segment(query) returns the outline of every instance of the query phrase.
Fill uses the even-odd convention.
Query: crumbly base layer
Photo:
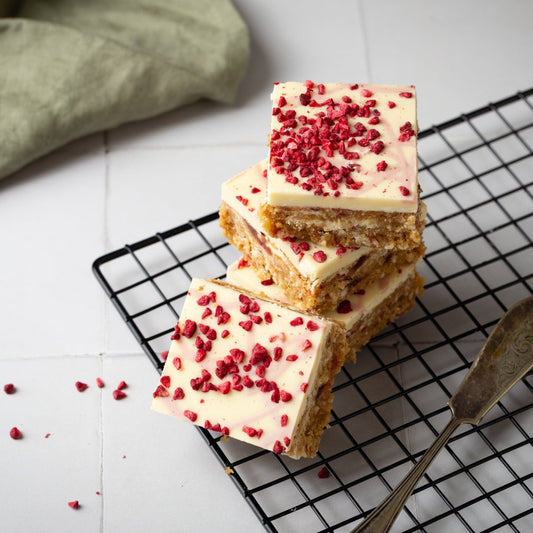
[[[315,208],[273,206],[267,203],[263,204],[259,212],[266,232],[275,237],[293,236],[325,246],[335,246],[385,248],[391,250],[404,250],[418,247],[422,241],[422,233],[425,226],[426,206],[420,201],[417,213],[405,213],[370,211],[354,211],[345,209]]]
[[[338,373],[345,360],[346,341],[344,329],[339,325],[335,325],[325,343],[318,366],[312,378],[308,384],[304,403],[301,409],[300,418],[295,428],[291,443],[285,453],[292,458],[311,457],[316,455],[323,432],[329,421],[333,401],[332,388],[334,376]]]
[[[384,328],[390,323],[409,311],[415,305],[415,298],[422,295],[424,291],[424,279],[415,271],[409,278],[391,294],[369,313],[362,316],[347,333],[347,339],[349,350],[346,360],[355,361],[357,352]]]
[[[272,279],[283,291],[292,304],[300,309],[322,313],[336,308],[338,303],[357,291],[365,288],[384,276],[394,272],[403,265],[416,262],[426,253],[423,241],[414,249],[393,251],[385,249],[377,249],[359,259],[351,265],[342,269],[319,284],[313,282],[299,272],[293,265],[278,254],[269,244],[270,238],[252,228],[238,213],[224,202],[220,209],[220,224],[225,236],[243,255],[255,269],[262,279]]]

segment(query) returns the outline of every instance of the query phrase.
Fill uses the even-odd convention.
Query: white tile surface
[[[251,146],[178,148],[174,149],[163,148],[135,149],[111,151],[108,155],[109,180],[107,202],[107,228],[109,245],[114,249],[186,222],[217,210],[220,205],[220,187],[223,181],[265,157],[265,145]]]
[[[146,357],[140,355],[107,357],[104,361],[103,375],[107,386],[102,390],[103,438],[104,530],[138,533],[149,531],[208,531],[212,524],[221,524],[229,531],[245,530],[258,533],[263,530],[251,510],[241,497],[196,429],[191,425],[184,425],[150,410],[150,398],[158,380],[158,374]],[[112,399],[112,390],[122,380],[127,381],[127,397],[119,401]],[[131,512],[134,508],[143,512]]]
[[[148,405],[158,375],[90,273],[91,262],[99,255],[218,209],[221,182],[265,156],[272,81],[295,79],[413,83],[418,87],[420,127],[424,128],[531,86],[532,4],[527,2],[480,1],[460,2],[338,0],[327,3],[316,0],[254,2],[235,0],[251,30],[252,59],[237,102],[231,107],[205,102],[74,142],[0,183],[0,386],[13,381],[19,390],[11,397],[0,391],[0,530],[32,532],[204,532],[264,531],[195,429],[151,412]],[[466,279],[451,281],[450,287],[465,298],[476,295],[480,280]],[[411,428],[406,443],[416,451],[426,445],[430,436]],[[521,273],[526,272],[530,254],[522,250],[510,256],[509,263]],[[307,522],[301,513],[279,521],[279,527],[291,531]],[[111,391],[121,379],[129,383],[124,401],[113,400]],[[436,328],[420,332],[421,347],[441,338]],[[455,300],[448,292],[435,290],[433,304]],[[20,442],[9,439],[9,429],[16,424],[25,434]],[[423,369],[413,366],[412,373],[400,379],[424,380]],[[90,383],[89,390],[78,394],[73,385],[77,379]],[[430,409],[446,398],[442,390],[434,390]],[[113,266],[127,280],[136,275],[132,268]],[[465,170],[443,166],[441,180]],[[460,526],[453,517],[439,524],[451,531]],[[486,280],[499,285],[501,272],[487,272]],[[528,179],[531,168],[516,166],[519,179]],[[160,280],[164,291],[185,280]],[[376,498],[366,495],[363,484],[361,500],[368,508]],[[435,257],[435,263],[445,271],[456,267]],[[434,214],[445,214],[445,205],[434,200]],[[435,158],[449,152],[449,146],[435,146]],[[517,147],[500,144],[499,151],[506,156]],[[476,250],[465,249],[466,259],[476,263]],[[79,499],[82,507],[74,512],[66,502]],[[510,239],[500,231],[491,235],[495,242]],[[430,507],[411,510],[429,519]],[[107,385],[100,391],[93,382],[100,375]],[[459,128],[456,139],[462,144],[468,136]],[[412,521],[402,514],[400,526],[410,527]],[[486,176],[487,183],[501,184],[499,177]],[[520,110],[517,106],[510,118],[520,121]],[[479,125],[490,138],[492,125]],[[322,509],[326,516],[335,516],[336,509]],[[399,470],[387,474],[389,480],[397,480]],[[452,499],[454,484],[462,481],[453,479],[448,487]],[[509,503],[500,502],[506,512],[514,512]],[[433,245],[439,246],[439,235],[433,231]],[[432,178],[428,175],[426,192],[431,192]],[[436,466],[445,470],[447,456]],[[512,456],[519,468],[524,458]],[[406,407],[402,416],[413,416]],[[489,475],[486,483],[497,485]],[[472,163],[483,164],[483,156]]]
[[[76,142],[42,159],[0,184],[0,246],[3,251],[0,281],[1,304],[5,319],[0,321],[0,357],[15,355],[31,356],[76,353],[97,353],[103,349],[102,297],[90,278],[90,265],[95,256],[103,252],[105,192],[105,165],[102,135],[95,135]]]
[[[18,530],[37,533],[44,531],[68,531],[93,532],[99,530],[102,513],[102,500],[95,492],[101,491],[101,468],[100,393],[95,384],[95,379],[102,372],[98,356],[60,356],[0,359],[0,374],[3,385],[8,382],[13,383],[17,390],[12,396],[0,391],[0,472],[0,531]],[[23,433],[22,440],[11,440],[9,430],[15,426]],[[74,386],[77,380],[91,385],[86,391],[78,392]],[[78,500],[81,507],[77,510],[70,509],[68,502]]]

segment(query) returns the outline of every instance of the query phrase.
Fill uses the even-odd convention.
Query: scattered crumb
[[[12,394],[16,392],[16,388],[15,387],[12,383],[7,383],[9,384],[4,385],[4,392],[7,394]]]
[[[220,441],[225,442],[229,441],[229,437],[227,435],[223,435],[220,439]]]
[[[118,390],[122,390],[128,386],[126,382],[124,381],[122,381],[118,384],[117,389]]]
[[[126,397],[128,395],[121,390],[117,389],[113,391],[113,398],[116,400],[120,400]]]
[[[318,472],[317,476],[322,479],[329,478],[330,474],[329,470],[325,466],[321,468],[322,469]]]
[[[22,438],[22,434],[20,430],[16,427],[13,427],[10,431],[10,437],[15,440],[18,440]]]
[[[102,379],[99,377],[96,378],[96,383],[98,387],[98,388],[102,388],[104,387],[104,383]]]
[[[68,502],[68,506],[72,508],[73,509],[79,509],[80,505],[78,500],[76,500]]]
[[[227,467],[225,470],[225,473],[229,475],[234,473],[234,471],[231,467]]]
[[[76,381],[75,383],[76,389],[80,392],[81,392],[85,391],[88,387],[88,385],[87,384],[80,381]]]
[[[51,435],[51,433],[46,433],[48,434],[45,434],[44,438],[48,439]]]

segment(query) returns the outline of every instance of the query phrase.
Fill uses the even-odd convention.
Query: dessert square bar
[[[266,232],[279,237],[295,236],[299,239],[330,246],[366,246],[393,249],[407,249],[419,246],[425,221],[425,209],[419,198],[417,171],[417,141],[416,92],[412,86],[394,86],[359,84],[318,84],[309,81],[274,84],[268,172],[268,197],[261,210]]]
[[[222,189],[222,203],[220,211],[220,224],[226,237],[258,271],[264,282],[268,283],[270,279],[282,288],[292,305],[299,308],[321,312],[335,309],[338,303],[358,290],[363,289],[384,275],[395,272],[403,265],[416,262],[424,255],[425,247],[422,241],[413,249],[397,251],[364,247],[359,248],[338,246],[332,247],[322,246],[291,237],[279,238],[269,236],[264,230],[258,212],[267,195],[267,181],[265,176],[267,164],[266,159],[224,183]]]
[[[325,313],[325,317],[343,324],[346,332],[349,351],[345,359],[355,361],[357,352],[386,326],[411,309],[415,303],[415,299],[423,293],[423,279],[417,272],[414,262],[385,276],[372,284],[366,289],[352,293],[344,300],[339,303],[336,309]],[[230,265],[227,271],[227,281],[239,287],[265,297],[285,303],[289,300],[282,289],[276,284],[262,284],[260,275],[245,260],[241,259]]]
[[[151,407],[155,410],[272,451],[296,458],[315,456],[323,430],[329,419],[332,401],[331,389],[333,378],[342,365],[347,350],[343,327],[335,322],[298,311],[213,280],[193,279],[174,333],[168,355]]]

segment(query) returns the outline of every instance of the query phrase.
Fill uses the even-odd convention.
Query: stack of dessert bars
[[[422,236],[427,208],[421,200],[417,176],[416,93],[412,86],[390,86],[362,84],[317,84],[308,81],[275,84],[272,94],[273,105],[268,158],[262,161],[223,184],[220,223],[225,236],[242,254],[242,258],[228,267],[227,282],[302,310],[310,311],[339,322],[345,327],[349,349],[348,358],[354,360],[357,352],[385,326],[409,310],[423,290],[423,281],[415,268],[426,252]]]
[[[226,282],[193,279],[151,404],[154,410],[251,444],[295,458],[315,456],[332,407],[334,377],[347,359],[354,360],[358,351],[387,324],[409,310],[423,290],[423,281],[415,269],[426,251],[421,237],[425,222],[425,205],[420,201],[417,174],[415,90],[411,87],[366,85],[318,84],[310,82],[274,84],[269,157],[223,184],[220,224],[227,238],[243,255],[228,268]]]

